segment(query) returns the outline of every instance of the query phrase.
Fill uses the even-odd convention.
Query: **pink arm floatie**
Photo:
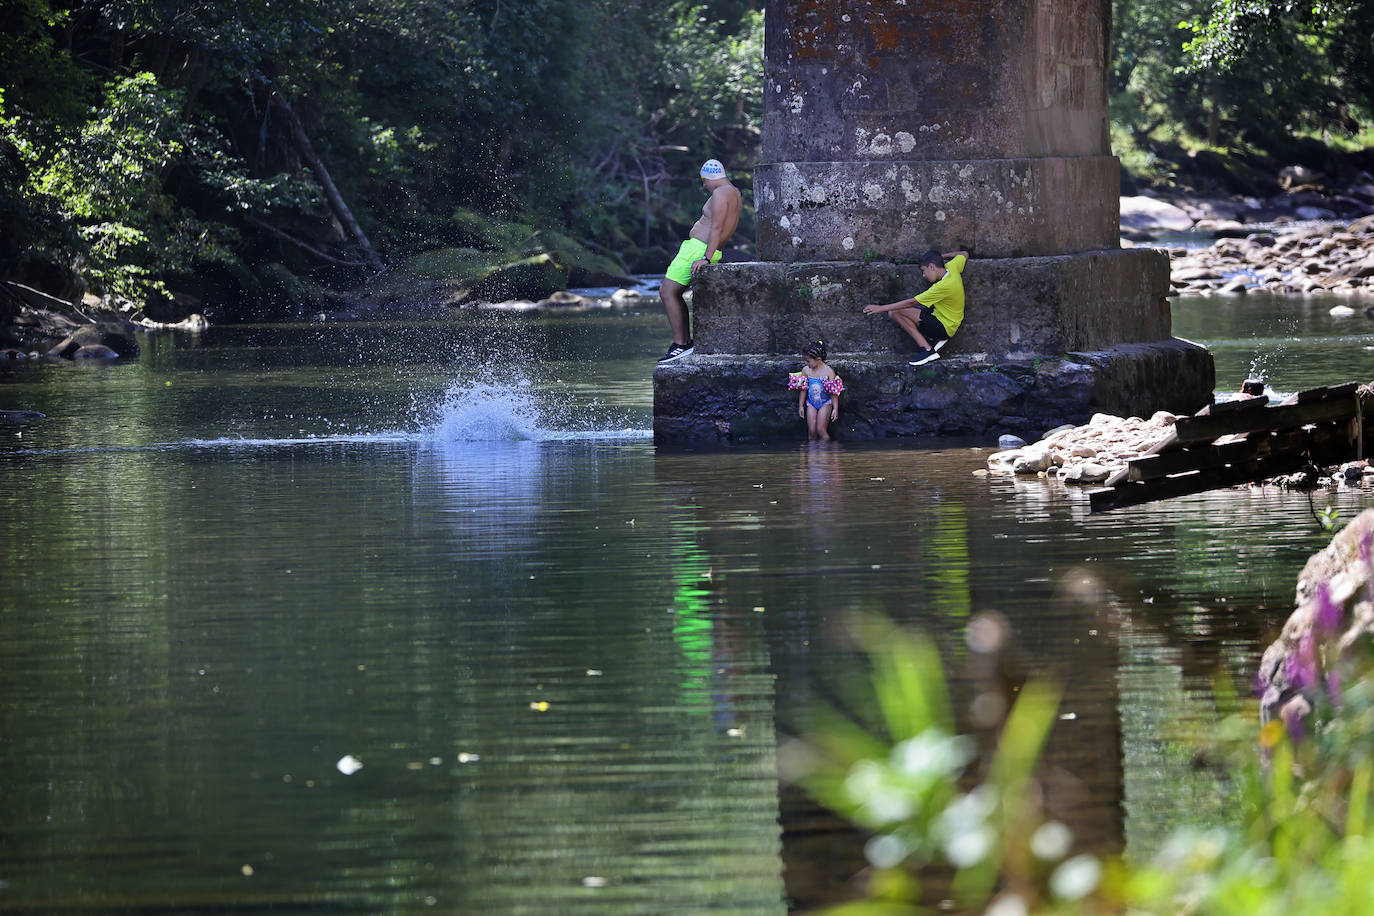
[[[823,383],[823,387],[825,392],[833,396],[838,395],[844,390],[844,386],[840,377],[836,376],[835,378],[828,380]]]
[[[789,373],[788,380],[788,389],[791,390],[805,389],[809,386],[805,374],[798,372],[796,373]]]

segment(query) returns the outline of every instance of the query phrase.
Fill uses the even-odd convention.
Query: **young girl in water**
[[[828,426],[838,416],[838,397],[844,386],[838,375],[825,362],[826,350],[823,342],[818,340],[805,346],[801,351],[806,364],[804,371],[789,374],[789,389],[798,389],[798,415],[807,422],[810,439],[829,440]]]

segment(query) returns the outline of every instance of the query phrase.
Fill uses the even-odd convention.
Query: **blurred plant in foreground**
[[[1097,891],[1102,873],[1102,863],[1090,855],[1069,856],[1073,841],[1068,826],[1044,818],[1033,772],[1057,712],[1058,690],[1040,682],[1024,685],[1008,710],[991,759],[981,760],[973,737],[958,734],[938,652],[930,641],[877,618],[859,620],[853,632],[872,663],[873,716],[862,725],[834,708],[819,709],[815,733],[787,758],[797,781],[821,803],[873,833],[864,850],[872,869],[868,899],[829,910],[835,914],[912,914],[929,912],[921,881],[922,873],[949,876],[949,895],[961,910],[1011,916],[1056,903],[1079,905]],[[864,703],[855,703],[856,715],[865,716]]]
[[[1374,667],[1367,636],[1357,636],[1370,612],[1368,583],[1336,599],[1325,583],[1315,588],[1313,625],[1284,664],[1286,681],[1296,692],[1296,700],[1255,730],[1260,717],[1255,703],[1238,703],[1220,683],[1214,694],[1230,709],[1218,724],[1209,754],[1222,762],[1237,788],[1241,814],[1239,829],[1177,831],[1149,866],[1122,876],[1122,897],[1144,912],[1268,916],[1352,916],[1374,912],[1374,824],[1369,815],[1374,758]],[[1367,541],[1361,552],[1364,572],[1369,570]],[[1356,603],[1353,627],[1347,606]]]
[[[1152,862],[1137,867],[1076,851],[1070,828],[1045,816],[1035,769],[1056,715],[1059,694],[1047,684],[1027,683],[1010,706],[990,754],[980,756],[974,738],[957,733],[938,651],[930,641],[885,621],[865,618],[854,630],[871,663],[873,700],[868,712],[855,703],[857,720],[833,708],[820,709],[813,734],[785,755],[787,773],[823,804],[872,834],[863,851],[872,868],[865,899],[826,909],[829,916],[898,916],[952,911],[999,916],[1038,914],[1196,914],[1200,916],[1354,916],[1374,911],[1374,821],[1369,815],[1374,758],[1374,683],[1363,678],[1374,659],[1341,657],[1339,674],[1328,677],[1326,699],[1315,708],[1309,733],[1274,719],[1256,732],[1257,711],[1219,686],[1216,694],[1228,713],[1218,721],[1208,753],[1223,763],[1243,805],[1242,827],[1190,828],[1175,832]]]

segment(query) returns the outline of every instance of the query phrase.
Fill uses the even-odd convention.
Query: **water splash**
[[[521,441],[541,438],[546,421],[529,379],[519,378],[508,384],[455,381],[440,399],[438,419],[426,430],[425,438],[445,442],[470,441]]]
[[[501,382],[456,380],[439,400],[437,417],[422,430],[422,438],[435,443],[596,440],[613,439],[644,439],[652,436],[652,430],[633,427],[627,418],[615,416],[597,400],[583,401],[557,386],[538,386],[522,375]]]
[[[1249,374],[1246,379],[1259,379],[1263,385],[1262,395],[1269,397],[1268,403],[1272,405],[1280,403],[1290,396],[1293,392],[1275,390],[1264,378],[1262,357],[1257,357],[1252,361]],[[1215,400],[1219,403],[1226,403],[1240,399],[1242,395],[1240,391],[1221,391],[1215,392]]]
[[[1281,365],[1283,354],[1279,351],[1268,353],[1258,353],[1252,358],[1247,378],[1252,379],[1265,380],[1272,366]],[[1273,396],[1266,383],[1266,394]]]

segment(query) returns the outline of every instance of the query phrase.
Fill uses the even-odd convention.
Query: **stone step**
[[[1067,423],[1084,424],[1095,413],[1145,417],[1161,409],[1188,415],[1210,403],[1215,383],[1213,361],[1206,348],[1175,338],[1145,343],[1125,344],[1101,350],[1004,361],[981,356],[952,354],[920,367],[909,367],[903,357],[890,353],[834,352],[827,360],[845,382],[838,419],[830,430],[837,439],[866,440],[899,437],[986,437],[991,444],[1004,432],[1033,441],[1048,430]],[[791,441],[805,439],[806,431],[797,409],[798,394],[786,388],[788,373],[801,370],[801,358],[772,355],[694,355],[654,368],[654,440],[661,444]]]
[[[1093,350],[1133,341],[1165,339],[1170,335],[1168,253],[1153,249],[1109,249],[1096,252],[1028,258],[970,259],[963,273],[966,295],[965,321],[945,349],[950,354],[983,354],[990,359],[1024,359],[1076,350]],[[915,342],[885,315],[865,316],[861,310],[866,303],[887,304],[928,288],[917,264],[848,262],[747,262],[716,265],[704,270],[692,285],[693,332],[698,352],[791,355],[812,340],[822,339],[833,352],[907,354],[914,352]]]

